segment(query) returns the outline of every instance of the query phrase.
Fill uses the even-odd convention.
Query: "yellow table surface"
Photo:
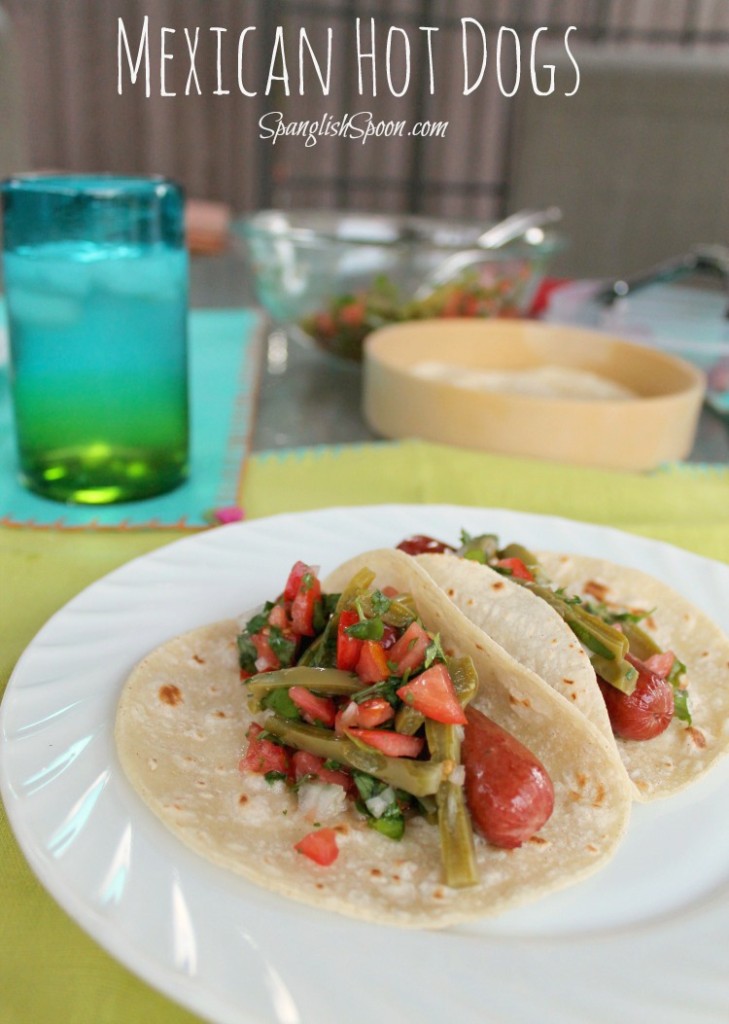
[[[388,503],[445,503],[512,508],[607,524],[674,543],[707,556],[729,561],[729,470],[673,467],[649,476],[633,476],[474,453],[414,442],[264,454],[250,459],[241,497],[248,518],[325,506]],[[77,927],[38,884],[17,847],[3,815],[0,826],[0,1024],[127,1024],[132,1021],[148,1024],[179,1024],[197,1019],[151,989],[119,965]],[[16,659],[48,617],[81,589],[123,563],[180,536],[169,532],[102,532],[1,529],[0,534],[0,692],[4,689]]]

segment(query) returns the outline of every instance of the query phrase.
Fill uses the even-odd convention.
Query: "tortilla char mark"
[[[594,579],[590,579],[585,584],[583,588],[584,593],[593,597],[600,602],[606,602],[610,591],[610,587],[606,584]]]
[[[182,694],[179,688],[173,684],[164,684],[159,691],[159,697],[161,701],[173,707],[183,702]]]

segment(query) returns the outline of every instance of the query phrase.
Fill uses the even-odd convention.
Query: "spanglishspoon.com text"
[[[371,111],[362,111],[337,117],[327,114],[318,119],[294,120],[287,121],[281,111],[270,111],[259,119],[259,137],[274,144],[286,138],[296,137],[303,138],[305,147],[312,147],[322,138],[344,138],[358,141],[363,144],[372,139],[402,137],[445,138],[449,121],[434,121],[376,120]]]

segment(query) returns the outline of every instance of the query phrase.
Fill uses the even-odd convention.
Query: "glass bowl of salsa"
[[[290,336],[339,357],[360,361],[366,336],[373,331],[389,324],[442,317],[518,317],[526,314],[551,259],[563,244],[563,236],[553,229],[537,229],[521,239],[497,249],[478,248],[477,239],[489,227],[488,223],[350,212],[264,210],[239,220],[234,226],[235,236],[242,242],[251,267],[258,300],[276,324]],[[455,255],[465,253],[474,254],[453,274],[447,272]]]

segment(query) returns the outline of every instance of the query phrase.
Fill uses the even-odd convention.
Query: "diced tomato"
[[[321,599],[321,584],[317,577],[317,569],[301,561],[297,561],[291,570],[282,595],[284,601],[291,603],[291,626],[296,634],[300,636],[314,636],[313,620],[316,603]]]
[[[251,635],[251,641],[256,649],[257,655],[255,665],[258,672],[266,672],[280,668],[280,660],[272,650],[269,643],[268,635],[265,628],[263,632]]]
[[[450,675],[446,666],[438,662],[397,690],[397,694],[403,702],[432,720],[447,724],[466,724],[467,718],[459,701]]]
[[[455,288],[447,298],[444,303],[441,312],[441,316],[446,317],[459,317],[461,301],[463,293],[460,289]]]
[[[263,726],[255,722],[251,722],[246,733],[246,738],[250,741],[257,739],[264,730]]]
[[[336,706],[332,699],[318,695],[303,687],[294,685],[289,688],[288,693],[289,697],[300,711],[305,719],[314,724],[320,724],[330,728],[335,725]]]
[[[660,653],[654,654],[647,658],[643,663],[646,669],[662,679],[666,679],[669,675],[677,658],[672,651],[667,651]]]
[[[315,635],[314,620],[314,613],[316,604],[321,598],[321,583],[313,573],[304,574],[298,591],[292,601],[291,610],[292,628],[296,634],[303,636],[311,636]]]
[[[365,640],[362,644],[362,649],[356,667],[356,672],[362,682],[369,685],[385,680],[389,676],[388,658],[380,644],[375,641]]]
[[[495,566],[507,569],[511,571],[511,575],[518,579],[527,580],[525,581],[534,582],[534,576],[522,560],[516,557],[495,560]]]
[[[335,731],[340,735],[351,727],[361,727],[367,729],[372,729],[389,721],[394,717],[394,710],[388,701],[381,697],[374,697],[364,700],[359,704],[351,700],[344,708],[337,712],[335,724]]]
[[[408,670],[412,672],[423,663],[426,651],[431,642],[431,638],[424,628],[414,621],[408,627],[398,641],[387,651],[387,660],[396,665],[395,674],[402,675]]]
[[[286,610],[283,604],[275,604],[271,610],[268,617],[269,624],[282,630],[286,630],[290,628],[290,621]]]
[[[248,747],[238,766],[241,772],[250,772],[258,774],[266,774],[272,771],[287,776],[289,772],[289,757],[286,748],[268,739],[261,739],[262,727],[256,723],[252,723],[247,733]]]
[[[303,577],[308,573],[313,571],[312,568],[301,561],[297,561],[291,570],[284,589],[283,596],[284,600],[289,601],[293,601],[300,588]]]
[[[316,315],[314,319],[315,323],[315,330],[317,334],[327,338],[332,337],[336,332],[336,322],[329,312],[321,312]]]
[[[423,749],[424,739],[414,736],[409,736],[387,730],[355,728],[350,728],[346,730],[349,735],[362,741],[389,756],[398,757],[417,757]]]
[[[376,696],[367,699],[356,705],[358,709],[358,720],[356,724],[366,729],[372,729],[377,727],[394,718],[395,713],[393,707],[385,698]]]
[[[394,598],[398,596],[398,592],[397,588],[388,585],[382,588],[382,592],[386,597],[390,598]]]
[[[462,298],[459,311],[461,316],[472,317],[477,315],[479,311],[479,302],[477,297],[472,295],[464,295]]]
[[[339,785],[347,791],[351,787],[352,777],[345,771],[326,768],[324,759],[308,752],[301,750],[296,750],[291,759],[291,763],[295,780],[298,781],[306,776],[312,776],[326,783]]]
[[[345,629],[359,621],[359,614],[354,610],[345,610],[341,611],[338,625],[337,642],[336,668],[346,671],[354,671],[361,653],[363,641],[354,637],[349,636]]]
[[[337,859],[339,852],[337,841],[337,834],[333,828],[321,828],[313,831],[304,836],[294,847],[298,851],[314,862],[325,867],[330,865]]]
[[[341,324],[350,327],[358,327],[362,325],[366,315],[366,306],[364,301],[359,300],[350,302],[339,309],[339,320]]]

